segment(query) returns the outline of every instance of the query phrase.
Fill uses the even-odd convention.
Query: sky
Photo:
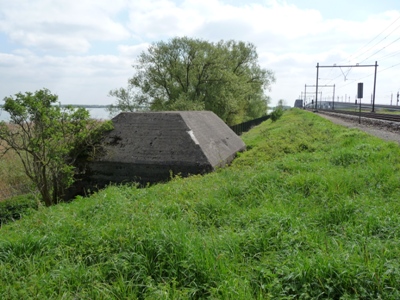
[[[268,92],[273,107],[281,98],[288,105],[293,105],[296,99],[305,97],[307,102],[315,98],[317,62],[320,66],[318,76],[319,100],[331,100],[335,91],[335,101],[354,101],[357,93],[357,83],[364,82],[364,102],[370,102],[374,84],[375,61],[378,65],[376,80],[376,103],[387,104],[396,104],[397,93],[400,89],[400,0],[196,0],[29,0],[0,0],[0,100],[20,92],[32,92],[45,88],[58,95],[61,104],[87,104],[108,105],[116,101],[107,94],[115,88],[126,87],[128,80],[134,73],[132,66],[140,53],[156,42],[184,36],[203,39],[213,42],[232,39],[251,43],[256,45],[260,67],[271,70],[275,73],[276,81]],[[357,65],[373,67],[348,67]]]

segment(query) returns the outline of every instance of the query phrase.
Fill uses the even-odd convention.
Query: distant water
[[[91,117],[95,119],[106,120],[110,119],[110,117],[108,111],[107,112],[105,108],[87,108],[87,109],[89,112]],[[10,119],[10,115],[5,111],[0,108],[0,121],[9,121]]]
[[[3,111],[0,107],[0,121],[9,121],[10,115],[5,111]]]
[[[106,120],[110,119],[110,116],[108,110],[107,112],[105,108],[87,108],[87,109],[89,112],[91,117],[95,119]]]

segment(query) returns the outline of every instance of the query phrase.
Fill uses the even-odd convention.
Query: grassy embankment
[[[340,299],[400,299],[400,293],[400,150],[397,144],[385,142],[359,131],[340,127],[308,112],[295,110],[286,113],[276,122],[267,121],[243,136],[249,150],[241,154],[230,167],[208,175],[182,179],[144,189],[129,187],[110,187],[87,199],[81,198],[71,203],[37,211],[19,221],[3,226],[0,230],[0,299],[136,299],[199,299],[203,298],[220,299]]]

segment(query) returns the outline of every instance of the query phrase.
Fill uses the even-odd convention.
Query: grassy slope
[[[107,299],[111,298],[168,299],[204,298],[225,299],[290,299],[331,298],[398,299],[400,295],[400,203],[400,150],[397,144],[384,142],[358,131],[337,126],[311,113],[295,110],[287,113],[275,123],[267,121],[242,137],[250,149],[244,153],[229,167],[203,177],[197,176],[187,179],[177,179],[167,184],[139,190],[131,187],[110,187],[87,199],[82,198],[71,203],[40,210],[21,220],[0,229],[0,299],[51,298],[76,299]]]

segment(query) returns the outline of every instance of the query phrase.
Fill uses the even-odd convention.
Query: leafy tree
[[[114,108],[122,110],[140,107],[142,109],[148,109],[156,111],[173,110],[211,110],[229,124],[238,123],[250,118],[255,118],[265,114],[269,97],[265,97],[265,92],[275,80],[273,72],[260,67],[258,63],[258,57],[255,46],[250,43],[232,41],[213,43],[198,39],[184,38],[175,38],[167,42],[156,42],[145,51],[140,54],[134,67],[136,71],[133,77],[129,81],[129,88],[111,91],[110,95],[118,97]]]
[[[78,158],[87,157],[100,139],[103,131],[110,129],[110,122],[100,123],[89,118],[89,112],[83,108],[63,107],[57,102],[58,96],[50,93],[46,88],[32,93],[28,92],[24,94],[19,93],[12,97],[5,97],[3,109],[10,114],[10,123],[0,122],[0,141],[3,146],[3,154],[12,149],[19,157],[24,167],[25,172],[40,193],[45,204],[49,206],[60,201],[65,191],[73,182],[76,169],[74,165]]]
[[[278,105],[277,106],[282,108],[283,110],[283,108],[286,104],[286,101],[284,99],[280,99],[278,102]]]
[[[140,98],[140,94],[134,93],[132,84],[126,88],[122,88],[111,90],[108,95],[117,99],[117,104],[108,106],[107,109],[112,116],[117,115],[120,111],[129,112],[133,112],[143,110],[147,110],[149,109],[142,104],[146,100]]]

